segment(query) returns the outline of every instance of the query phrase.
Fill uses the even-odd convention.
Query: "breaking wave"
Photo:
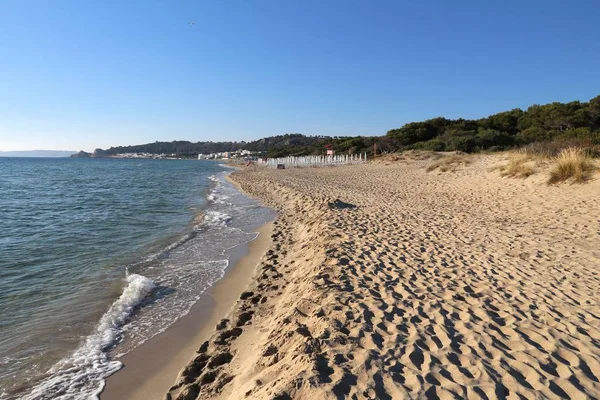
[[[121,295],[101,318],[94,331],[72,355],[60,361],[47,372],[51,375],[38,385],[28,394],[22,398],[26,400],[59,399],[96,399],[104,387],[104,379],[121,368],[123,363],[110,360],[106,351],[120,341],[122,337],[121,327],[126,323],[136,308],[155,288],[155,284],[151,279],[135,274],[127,274],[125,279],[127,283]]]

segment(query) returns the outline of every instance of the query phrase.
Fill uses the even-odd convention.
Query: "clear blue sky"
[[[3,0],[0,5],[0,150],[43,149],[91,150],[116,145],[138,144],[162,140],[251,140],[270,135],[294,132],[331,135],[380,135],[407,122],[439,116],[477,118],[508,109],[555,101],[588,100],[600,93],[600,4],[597,0],[551,1],[406,1],[218,0],[196,1],[87,1]]]

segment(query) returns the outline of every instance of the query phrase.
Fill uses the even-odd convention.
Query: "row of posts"
[[[367,162],[367,152],[359,154],[327,155],[301,156],[297,157],[293,156],[278,158],[259,159],[257,164],[272,168],[276,168],[282,165],[286,168],[317,167],[333,166],[359,164]]]

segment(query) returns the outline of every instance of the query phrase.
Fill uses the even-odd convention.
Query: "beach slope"
[[[278,210],[270,247],[232,313],[220,322],[210,340],[198,349],[167,396],[174,399],[217,398],[229,399],[458,398],[600,398],[600,314],[599,181],[583,185],[547,186],[538,180],[510,180],[489,169],[498,162],[498,156],[482,156],[453,172],[426,172],[428,160],[316,169],[242,171],[231,176],[245,191]]]

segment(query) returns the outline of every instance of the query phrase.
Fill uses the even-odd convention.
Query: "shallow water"
[[[119,357],[165,329],[178,318],[186,313],[208,287],[222,277],[228,264],[226,250],[255,238],[253,230],[273,217],[272,212],[241,194],[225,181],[226,168],[210,161],[87,159],[0,159],[0,398],[59,398],[70,399],[94,397],[102,388],[105,377],[120,368]]]

